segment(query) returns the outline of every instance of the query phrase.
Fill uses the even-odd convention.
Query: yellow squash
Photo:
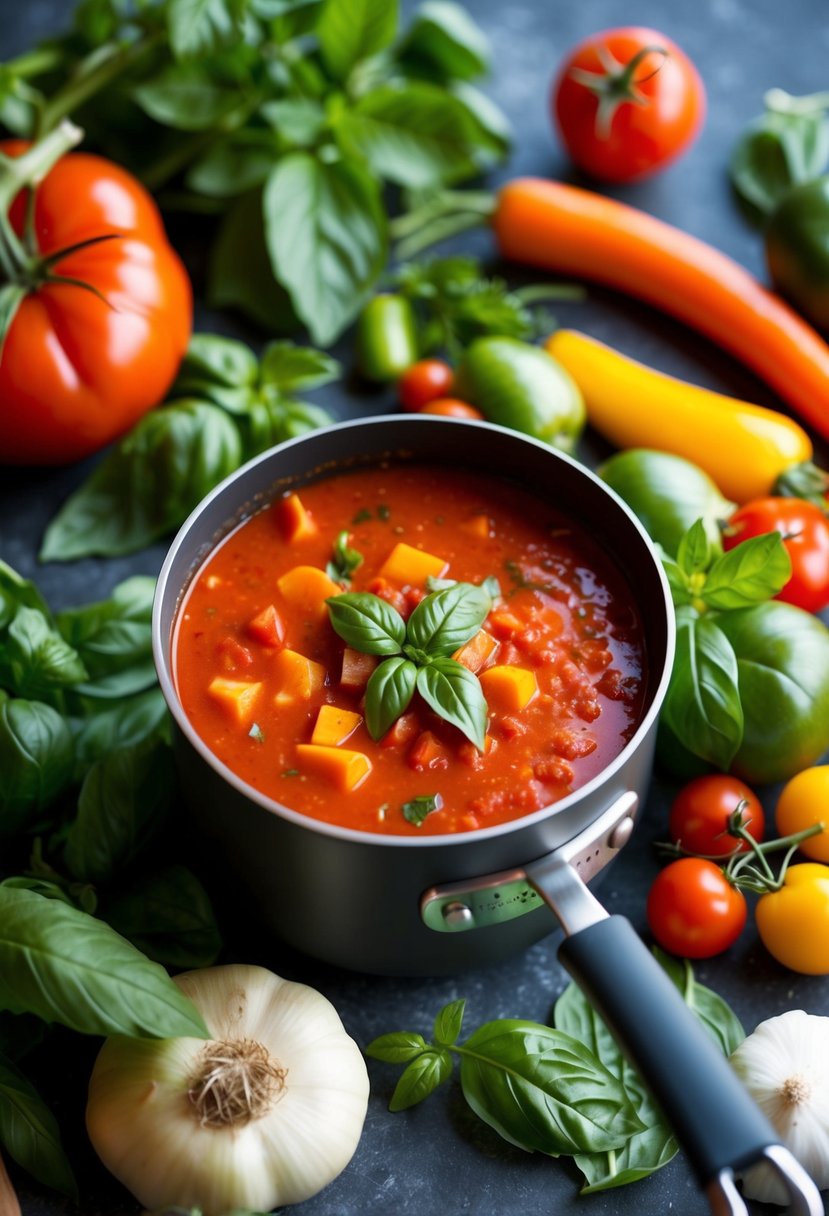
[[[588,421],[593,428],[619,448],[645,447],[668,452],[692,461],[712,478],[725,496],[739,503],[769,494],[777,477],[792,465],[812,459],[813,449],[809,435],[793,420],[778,412],[696,386],[650,368],[577,331],[563,329],[554,333],[545,343],[547,351],[570,373],[584,395]]]

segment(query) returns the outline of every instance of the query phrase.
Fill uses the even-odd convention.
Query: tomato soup
[[[415,835],[463,832],[514,820],[555,802],[595,777],[623,748],[641,719],[645,686],[645,650],[641,623],[630,588],[599,543],[539,498],[508,482],[440,466],[396,464],[333,475],[276,500],[237,527],[205,560],[179,609],[173,643],[174,677],[184,712],[209,749],[245,782],[277,802],[316,819],[372,833]],[[400,629],[426,597],[455,584],[484,585],[490,597],[470,638],[452,652],[450,666],[466,668],[464,688],[483,694],[485,721],[477,742],[416,691],[376,739],[369,733],[366,688],[386,655],[369,654],[336,632],[327,601],[343,593],[388,606]],[[430,655],[409,646],[410,667],[429,665]]]

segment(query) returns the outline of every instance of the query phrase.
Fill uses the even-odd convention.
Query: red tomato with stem
[[[726,550],[733,549],[743,541],[776,530],[781,534],[792,563],[791,578],[775,598],[815,613],[822,611],[829,603],[829,520],[817,504],[791,497],[768,497],[747,502],[731,515],[723,535],[723,545]]]
[[[478,408],[458,399],[450,398],[439,398],[424,405],[419,412],[428,414],[465,419],[482,420],[485,416]]]
[[[744,928],[747,916],[747,905],[743,893],[728,881],[721,868],[711,861],[692,857],[684,857],[668,864],[659,874],[652,885],[647,899],[647,921],[658,944],[671,953],[685,958],[706,958],[721,953],[735,942]]]
[[[436,358],[426,358],[413,363],[403,374],[398,381],[398,396],[404,409],[411,412],[420,412],[426,404],[438,399],[446,397],[452,389],[454,374],[452,367],[444,361]]]
[[[740,780],[727,774],[713,773],[703,775],[685,784],[673,800],[669,815],[669,837],[687,852],[705,856],[724,856],[748,850],[749,846],[747,842],[727,832],[729,817],[742,802],[746,804],[742,809],[745,825],[755,841],[763,841],[765,828],[762,804],[752,790]]]
[[[146,411],[162,400],[175,376],[189,340],[192,323],[192,291],[186,271],[166,237],[158,209],[146,189],[121,167],[86,152],[63,154],[37,186],[30,207],[23,193],[14,198],[6,223],[22,265],[4,266],[12,285],[19,285],[19,302],[6,332],[0,360],[0,462],[20,464],[65,464],[92,453],[127,431]],[[30,148],[24,141],[8,140],[0,143],[0,152],[17,159]]]
[[[688,148],[701,127],[706,111],[706,93],[701,77],[690,59],[670,38],[650,28],[621,27],[594,34],[576,46],[563,63],[554,82],[552,96],[553,111],[558,130],[572,160],[587,173],[602,181],[623,182],[641,179],[661,169]]]

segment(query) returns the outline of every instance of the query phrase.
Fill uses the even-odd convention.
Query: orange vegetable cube
[[[311,743],[323,746],[338,746],[347,740],[360,724],[362,720],[361,714],[346,709],[342,709],[327,704],[320,707],[316,722],[311,737]]]
[[[489,617],[489,625],[492,633],[499,639],[507,639],[522,631],[526,624],[513,613],[506,609],[502,609],[491,613]]]
[[[416,771],[443,769],[448,767],[449,759],[446,750],[440,740],[430,731],[426,730],[419,735],[407,754],[407,764]]]
[[[442,558],[411,546],[403,542],[398,542],[391,551],[378,573],[379,576],[399,585],[422,585],[428,577],[438,578],[444,575],[448,569],[449,563]]]
[[[301,542],[317,535],[318,530],[316,523],[295,492],[277,501],[275,508],[278,523],[283,536],[289,543]]]
[[[216,676],[208,686],[208,693],[220,702],[227,712],[240,727],[248,725],[252,720],[263,686],[261,682],[238,681]]]
[[[252,619],[248,623],[247,629],[250,635],[263,646],[275,648],[281,646],[285,639],[285,626],[274,605],[270,604]]]
[[[482,628],[476,635],[453,655],[454,659],[476,674],[482,670],[498,648],[499,643],[492,635]]]
[[[363,690],[379,661],[377,657],[346,647],[343,654],[340,684],[343,689],[352,693],[357,693]]]
[[[459,525],[461,530],[473,536],[481,538],[488,538],[492,532],[492,522],[486,514],[479,514],[469,518]]]
[[[286,705],[309,700],[324,687],[326,671],[323,665],[287,648],[278,652],[274,661],[274,674],[278,689],[275,699],[277,705]]]
[[[305,772],[328,781],[339,790],[346,792],[353,790],[363,783],[372,771],[372,764],[368,757],[362,752],[336,747],[330,747],[311,743],[297,745],[296,752],[298,767]]]
[[[538,686],[534,672],[525,668],[507,665],[493,667],[481,672],[479,678],[485,697],[490,708],[508,713],[520,711],[538,694]]]
[[[327,620],[328,612],[325,600],[331,596],[341,594],[342,588],[318,567],[300,565],[292,568],[277,580],[277,585],[281,594],[289,604],[302,610],[312,619]]]

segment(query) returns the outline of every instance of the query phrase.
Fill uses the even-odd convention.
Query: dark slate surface
[[[759,275],[764,275],[759,237],[743,222],[731,198],[725,171],[730,150],[741,129],[761,108],[764,89],[777,85],[797,94],[823,89],[829,42],[829,22],[823,0],[713,0],[697,5],[641,0],[632,8],[611,0],[584,0],[580,3],[474,0],[470,6],[495,46],[495,72],[489,88],[515,124],[515,151],[499,178],[521,173],[571,176],[548,119],[548,90],[553,71],[570,44],[595,30],[632,21],[653,26],[674,38],[699,65],[709,94],[709,115],[703,134],[686,158],[650,182],[612,191],[720,247]],[[580,1199],[577,1176],[567,1163],[525,1154],[502,1141],[467,1110],[455,1081],[412,1112],[391,1116],[386,1107],[398,1070],[370,1063],[372,1094],[363,1138],[351,1165],[333,1185],[298,1209],[305,1216],[398,1213],[402,1216],[510,1216],[556,1212],[557,1216],[700,1215],[709,1210],[681,1156],[648,1182]],[[337,1006],[348,1029],[362,1045],[382,1032],[405,1027],[428,1033],[438,1008],[461,995],[467,998],[467,1029],[491,1017],[515,1015],[545,1021],[566,981],[550,938],[509,963],[457,977],[428,980],[379,979],[325,968],[257,938],[249,926],[232,932],[233,954],[321,988]],[[36,578],[54,608],[102,597],[129,572],[157,573],[165,549],[161,544],[131,559],[38,567],[35,556],[38,540],[57,506],[90,469],[92,461],[64,471],[0,471],[0,555],[25,575]],[[593,288],[586,303],[558,306],[557,316],[655,366],[714,388],[779,408],[779,402],[750,373],[697,335],[641,305]],[[83,1094],[94,1047],[60,1031],[37,1080],[55,1108],[81,1179],[81,1203],[76,1209],[18,1177],[24,1216],[136,1216],[138,1208],[96,1162],[83,1133]],[[769,961],[751,928],[728,955],[697,965],[696,975],[730,1001],[749,1031],[761,1020],[793,1007],[829,1014],[829,979],[795,976]],[[613,911],[628,915],[646,937],[644,895],[657,868],[651,842],[664,836],[666,808],[675,786],[657,775],[639,829],[600,886],[601,897]],[[69,13],[69,0],[0,0],[0,52],[4,58],[61,26]],[[335,388],[317,395],[341,418],[394,408],[392,397]],[[236,320],[199,310],[197,326],[248,337],[254,345],[265,339]],[[483,233],[467,238],[462,247],[491,256],[491,240]],[[581,455],[595,461],[603,448],[587,437]],[[777,1210],[752,1205],[754,1216]]]

